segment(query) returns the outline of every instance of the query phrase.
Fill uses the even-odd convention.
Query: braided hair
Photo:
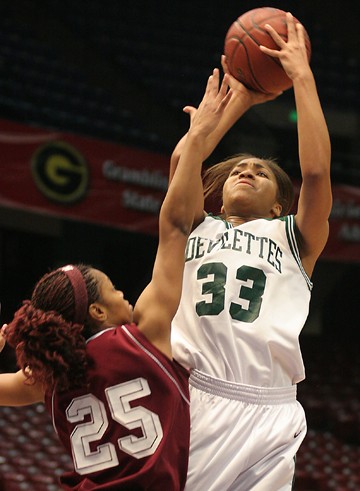
[[[30,300],[25,300],[6,329],[6,339],[15,350],[18,364],[27,377],[29,383],[41,383],[46,391],[55,389],[61,391],[86,385],[86,371],[87,367],[86,350],[86,339],[92,334],[90,320],[87,314],[89,305],[99,299],[99,289],[91,266],[82,264],[57,269],[44,275],[35,286]]]

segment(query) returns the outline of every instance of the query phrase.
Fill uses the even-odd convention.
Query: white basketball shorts
[[[296,385],[282,388],[257,387],[223,381],[193,369],[190,377],[191,411],[191,427],[189,467],[186,491],[291,491],[293,482],[295,469],[295,455],[307,431],[305,415],[302,407],[296,399]]]

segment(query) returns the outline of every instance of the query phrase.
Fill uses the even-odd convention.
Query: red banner
[[[168,185],[169,156],[141,150],[131,147],[93,139],[16,124],[8,121],[0,120],[0,205],[28,209],[35,212],[133,230],[154,234],[158,232],[158,213]]]
[[[329,239],[321,256],[322,259],[346,262],[360,262],[360,188],[347,185],[338,185],[332,184],[333,205],[329,221],[330,227]],[[296,198],[299,193],[299,182],[294,182],[295,192]]]
[[[330,218],[330,234],[328,242],[323,254],[325,258],[338,261],[360,262],[360,188],[351,186],[341,185],[335,185],[333,188],[333,206]]]
[[[0,206],[31,210],[37,213],[84,221],[146,233],[157,234],[158,228],[158,213],[167,188],[168,178],[169,156],[141,150],[127,146],[65,133],[50,131],[0,120]],[[360,188],[343,185],[333,185],[334,204],[330,220],[330,235],[328,243],[322,255],[324,259],[340,261],[360,262]]]

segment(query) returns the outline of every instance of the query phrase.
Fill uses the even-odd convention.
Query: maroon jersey
[[[54,427],[61,441],[73,459],[75,472],[65,474],[61,480],[64,489],[73,491],[106,490],[122,490],[181,491],[185,485],[188,462],[190,425],[189,410],[188,372],[175,361],[171,360],[153,346],[139,330],[134,323],[104,330],[88,340],[87,346],[89,387],[60,393],[46,394],[46,406],[52,416]]]

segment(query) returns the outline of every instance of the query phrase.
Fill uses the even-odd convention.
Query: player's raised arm
[[[29,405],[44,401],[44,391],[39,384],[30,383],[22,370],[20,370],[14,373],[0,373],[0,406],[18,406]]]
[[[327,241],[329,231],[328,220],[332,204],[330,173],[331,148],[329,134],[325,119],[317,91],[315,80],[308,59],[305,45],[304,28],[300,23],[296,23],[292,15],[287,12],[288,38],[286,43],[269,25],[267,28],[270,34],[279,46],[279,50],[271,50],[261,47],[263,51],[271,56],[279,58],[286,72],[293,82],[294,93],[298,118],[298,133],[299,153],[302,181],[296,217],[296,224],[301,236],[300,247],[300,252],[303,264],[307,273],[311,275],[316,261]]]
[[[219,70],[215,69],[213,73],[209,78],[203,99],[197,110],[191,107],[184,108],[191,118],[190,128],[183,146],[178,165],[161,208],[159,220],[159,244],[151,282],[140,297],[134,309],[134,320],[152,342],[170,355],[170,323],[177,309],[180,298],[184,263],[185,248],[188,236],[191,231],[199,195],[203,195],[201,175],[201,168],[204,157],[206,138],[216,127],[231,97],[232,93],[228,91],[227,78],[220,85],[219,78]]]
[[[232,93],[231,97],[223,112],[219,121],[215,128],[205,138],[203,144],[203,162],[209,157],[222,139],[234,125],[252,106],[272,100],[279,96],[281,92],[270,94],[266,94],[250,90],[237,80],[230,74],[228,69],[225,55],[222,55],[221,60],[222,67],[228,84]],[[171,182],[187,139],[188,133],[186,133],[180,140],[172,153],[170,163],[169,182]],[[198,197],[198,201],[195,208],[194,227],[203,220],[204,212],[204,201],[202,192]],[[191,119],[196,113],[196,107],[188,106],[184,109],[190,113]]]

